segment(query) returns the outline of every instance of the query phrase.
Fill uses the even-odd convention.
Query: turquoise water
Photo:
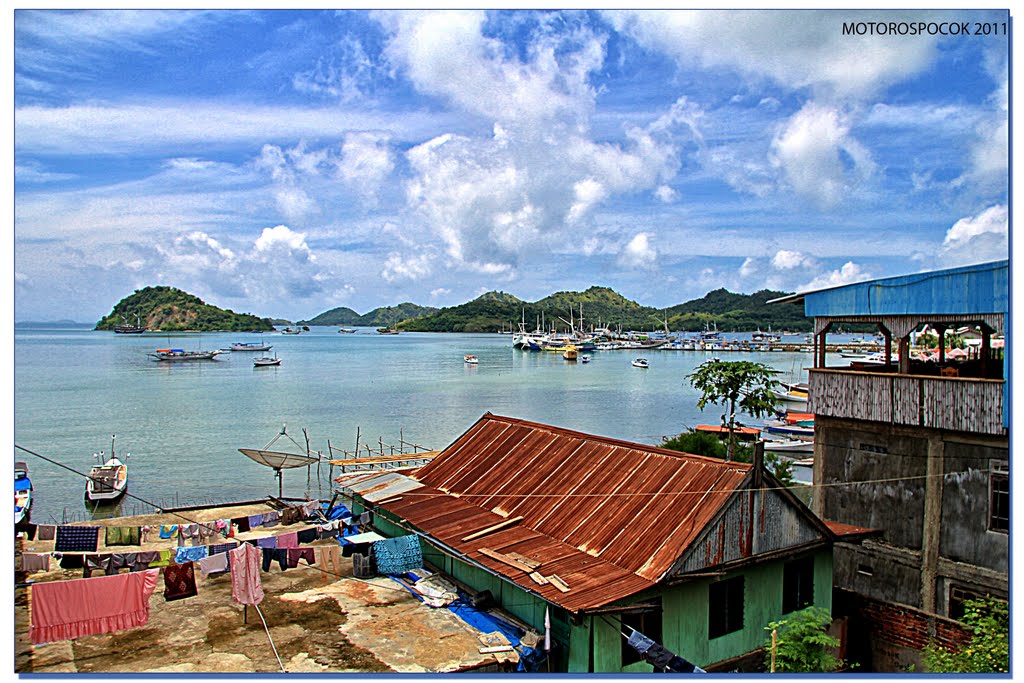
[[[510,335],[406,333],[382,336],[366,328],[355,334],[338,334],[335,328],[315,328],[300,335],[267,334],[262,337],[284,361],[280,367],[254,368],[251,360],[261,352],[227,352],[214,361],[171,363],[153,361],[146,355],[158,348],[205,349],[228,348],[233,341],[259,341],[256,334],[119,335],[82,329],[15,329],[15,443],[86,473],[96,451],[109,450],[111,433],[117,433],[116,453],[130,452],[129,492],[162,505],[257,499],[278,492],[273,471],[246,458],[237,448],[263,448],[287,422],[287,432],[302,448],[282,437],[275,447],[302,453],[306,427],[312,449],[326,453],[328,445],[352,451],[359,428],[364,443],[398,444],[399,438],[431,448],[444,448],[487,412],[653,445],[698,423],[718,423],[720,411],[696,409],[697,396],[685,376],[712,356],[766,362],[781,371],[781,379],[798,378],[811,361],[811,354],[666,351],[613,351],[592,353],[591,363],[569,363],[555,353],[513,350]],[[83,501],[84,479],[16,449],[15,457],[28,463],[36,492],[32,519],[38,523],[87,518]],[[284,473],[284,495],[304,495],[308,489],[306,469]],[[319,485],[312,467],[311,493],[327,495],[326,465]],[[641,354],[651,361],[648,370],[631,367],[631,360]],[[148,512],[129,500],[122,504],[122,514]],[[466,365],[462,358],[467,352],[479,356],[479,366]]]

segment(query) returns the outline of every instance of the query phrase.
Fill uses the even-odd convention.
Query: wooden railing
[[[1004,436],[1007,432],[1003,422],[1005,381],[999,380],[964,379],[827,369],[810,369],[808,410],[818,415]]]

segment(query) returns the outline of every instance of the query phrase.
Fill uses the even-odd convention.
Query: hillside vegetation
[[[110,330],[126,321],[131,324],[136,324],[136,315],[143,326],[152,331],[245,331],[250,330],[269,331],[274,328],[270,320],[249,314],[240,314],[208,304],[197,297],[175,288],[166,286],[154,286],[137,290],[117,303],[110,314],[100,320],[96,325],[95,330]]]
[[[421,316],[428,315],[438,310],[434,307],[426,307],[407,302],[394,306],[380,307],[362,315],[347,307],[338,307],[322,313],[307,321],[299,321],[299,324],[310,325],[346,325],[359,326],[390,327],[404,320],[417,318]]]

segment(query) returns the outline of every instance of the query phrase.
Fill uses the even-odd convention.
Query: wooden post
[[[777,642],[777,630],[773,629],[771,633],[772,644],[771,647],[770,673],[774,673],[775,669]]]

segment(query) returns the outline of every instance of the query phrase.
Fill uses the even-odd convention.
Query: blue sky
[[[261,10],[63,11],[39,9],[14,12],[15,320],[97,320],[134,289],[157,283],[179,287],[223,308],[297,320],[343,305],[360,312],[405,301],[434,306],[456,305],[494,289],[533,301],[555,291],[606,285],[643,304],[665,308],[720,287],[747,293],[763,288],[792,291],[1008,257],[1008,40],[1006,36],[843,36],[845,21],[1007,22],[1006,12],[746,10],[692,11],[265,11]]]

